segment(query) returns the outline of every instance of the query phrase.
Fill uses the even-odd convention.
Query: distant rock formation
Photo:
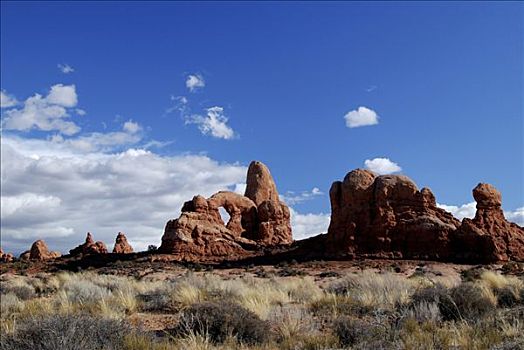
[[[427,187],[419,191],[415,183],[406,176],[398,175],[378,175],[368,170],[357,169],[348,173],[342,182],[338,181],[334,182],[330,190],[330,198],[332,210],[330,224],[327,237],[327,247],[329,255],[353,257],[357,256],[385,258],[424,259],[446,259],[450,257],[449,234],[460,226],[460,222],[449,213],[437,207],[434,195]]]
[[[466,260],[483,262],[515,260],[516,261],[524,261],[524,229],[515,223],[508,222],[505,218],[501,207],[502,203],[502,197],[499,191],[489,184],[479,183],[473,190],[473,196],[477,204],[476,216],[472,219],[465,218],[455,235],[455,249],[454,253],[456,257],[462,260]]]
[[[0,250],[0,262],[6,263],[14,261],[14,255],[11,253],[4,253],[4,252],[1,247]]]
[[[52,259],[60,257],[62,255],[58,252],[54,251],[50,252],[48,248],[46,243],[42,240],[38,240],[33,243],[29,252],[29,259],[32,260],[40,260],[40,261]]]
[[[105,254],[108,252],[106,246],[103,242],[99,241],[95,242],[90,232],[88,232],[86,239],[84,243],[69,251],[70,255],[74,256],[78,255],[99,254]]]
[[[113,249],[113,253],[124,254],[132,253],[133,252],[133,248],[131,246],[128,242],[126,237],[124,233],[120,232],[119,232],[116,238],[115,244]]]
[[[174,254],[179,260],[192,261],[239,259],[265,247],[285,246],[292,243],[289,208],[279,198],[275,183],[268,169],[263,163],[255,161],[250,164],[247,176],[245,196],[232,192],[226,191],[219,192],[207,199],[198,195],[183,205],[180,218],[167,222],[159,252]],[[219,207],[223,207],[230,217],[225,225],[219,213]]]
[[[334,182],[330,191],[330,197],[332,210],[330,225],[325,240],[325,252],[328,257],[342,258],[361,257],[416,259],[473,262],[485,262],[515,260],[524,261],[524,230],[517,225],[506,221],[501,208],[501,195],[492,185],[480,184],[472,191],[477,204],[477,212],[474,219],[464,219],[462,223],[447,212],[437,207],[434,195],[428,188],[418,189],[415,183],[404,175],[385,175],[379,176],[368,170],[357,169],[348,173],[342,182],[338,181]]]

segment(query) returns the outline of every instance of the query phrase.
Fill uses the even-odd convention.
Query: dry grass
[[[45,274],[30,276],[0,275],[0,335],[16,335],[30,320],[45,319],[54,315],[83,315],[119,322],[131,319],[134,314],[145,320],[150,312],[172,314],[175,320],[196,304],[210,302],[217,304],[235,303],[252,312],[269,325],[268,341],[258,344],[246,344],[233,333],[215,342],[206,333],[190,331],[159,338],[157,334],[135,325],[123,339],[121,349],[127,350],[208,349],[316,349],[339,348],[346,345],[355,349],[384,348],[423,349],[482,349],[518,347],[524,333],[524,283],[522,278],[504,275],[493,271],[485,271],[467,282],[458,283],[455,279],[441,276],[431,279],[421,276],[408,278],[400,274],[365,271],[331,279],[324,285],[310,276],[299,276],[260,278],[245,274],[222,276],[212,272],[188,273],[165,280],[139,279],[129,277],[97,274],[92,272]],[[444,301],[458,310],[456,314],[445,315]]]

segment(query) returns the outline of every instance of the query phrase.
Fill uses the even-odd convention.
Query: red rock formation
[[[58,252],[50,252],[46,244],[43,240],[38,240],[33,243],[29,252],[29,260],[47,260],[56,258],[61,256],[62,255]]]
[[[82,244],[71,250],[70,251],[70,255],[78,255],[99,254],[105,254],[108,252],[106,247],[104,243],[100,241],[95,242],[90,232],[88,232],[85,243]]]
[[[474,219],[465,219],[461,222],[454,218],[452,214],[436,207],[435,197],[429,189],[424,188],[419,191],[414,182],[402,175],[387,175],[377,176],[372,171],[358,169],[348,173],[342,182],[334,182],[330,191],[330,196],[332,211],[330,225],[325,240],[326,257],[364,257],[422,259],[473,262],[488,262],[514,260],[524,261],[524,229],[517,225],[506,221],[501,208],[501,195],[493,186],[486,184],[479,184],[473,191],[474,198],[477,202],[477,212]]]
[[[347,174],[343,181],[334,182],[330,190],[330,197],[332,209],[331,221],[326,238],[326,246],[328,254],[340,257],[349,257],[358,256],[389,258],[446,259],[450,257],[449,233],[455,231],[461,223],[450,214],[436,207],[435,197],[429,189],[425,188],[419,191],[415,183],[405,176],[399,175],[385,175],[379,176],[368,170],[357,169]]]
[[[489,184],[479,183],[473,190],[473,196],[477,204],[476,216],[472,219],[464,218],[462,224],[454,236],[454,253],[457,259],[468,261],[488,262],[513,260],[516,261],[524,261],[524,229],[518,225],[507,221],[505,218],[501,207],[502,203],[502,197],[499,191]]]
[[[177,259],[186,261],[233,260],[248,256],[265,246],[270,247],[292,244],[289,209],[279,199],[275,184],[267,167],[259,162],[252,162],[249,167],[247,181],[246,196],[227,191],[222,191],[215,194],[208,199],[198,195],[183,205],[182,212],[179,218],[167,222],[159,251],[176,255]],[[222,221],[219,211],[220,206],[224,208],[231,217],[226,224]]]
[[[6,263],[14,261],[14,257],[12,253],[4,253],[1,247],[0,250],[0,262]]]
[[[131,253],[133,252],[133,248],[131,246],[128,242],[126,237],[124,233],[120,232],[119,232],[116,238],[115,244],[114,246],[113,253],[126,254]]]
[[[30,257],[30,251],[28,250],[29,251],[24,251],[19,257],[20,260],[23,261],[29,261]]]

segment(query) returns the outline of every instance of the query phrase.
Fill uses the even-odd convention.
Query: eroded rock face
[[[61,256],[62,255],[58,252],[53,251],[53,252],[49,251],[49,250],[46,243],[42,240],[36,240],[32,245],[30,250],[29,251],[29,255],[28,259],[31,260],[40,260],[40,261],[52,259],[57,258]]]
[[[179,218],[167,222],[159,251],[176,255],[178,259],[186,261],[233,260],[248,256],[259,248],[286,245],[292,243],[289,209],[284,203],[280,202],[274,181],[267,167],[260,162],[252,162],[249,167],[247,179],[246,195],[242,196],[234,192],[224,191],[219,192],[207,199],[201,196],[197,196],[183,205],[182,212]],[[230,217],[227,223],[223,223],[219,210],[222,206]]]
[[[5,253],[0,247],[0,262],[7,263],[14,261],[14,255],[11,253]]]
[[[473,190],[473,196],[477,204],[476,216],[472,219],[464,218],[462,223],[454,238],[454,253],[459,260],[486,262],[515,260],[518,261],[524,261],[524,229],[518,225],[507,221],[505,218],[501,207],[502,203],[502,197],[499,191],[491,185],[483,183],[479,183]]]
[[[128,244],[127,238],[124,233],[120,232],[119,232],[116,238],[115,244],[113,249],[113,253],[124,254],[128,254],[133,252],[133,249],[129,243]]]
[[[82,244],[71,250],[70,251],[70,255],[78,255],[99,254],[104,254],[108,253],[106,245],[100,241],[95,242],[90,232],[88,232],[85,243]]]
[[[451,248],[449,241],[449,233],[455,231],[461,223],[449,213],[436,207],[435,197],[428,188],[418,189],[415,183],[404,175],[383,175],[379,176],[368,170],[357,169],[347,174],[343,181],[334,182],[330,191],[330,199],[332,208],[331,221],[326,238],[328,254],[340,257],[364,256],[386,258],[441,259],[450,258]]]
[[[479,184],[473,191],[473,196],[477,203],[477,211],[474,219],[465,219],[461,222],[442,209],[436,207],[436,201],[432,192],[427,188],[419,190],[414,182],[405,176],[399,175],[385,175],[379,176],[368,170],[357,169],[347,174],[343,181],[334,182],[330,191],[330,197],[332,210],[331,221],[325,240],[327,257],[363,257],[421,259],[472,262],[488,262],[514,260],[524,262],[524,229],[517,225],[506,220],[501,207],[502,200],[500,192],[488,184]]]

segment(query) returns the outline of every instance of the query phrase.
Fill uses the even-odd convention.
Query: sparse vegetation
[[[504,275],[485,268],[476,268],[462,274],[462,283],[437,273],[410,277],[387,270],[378,273],[370,270],[354,273],[307,274],[307,266],[292,262],[278,267],[252,267],[230,274],[188,269],[178,275],[159,278],[154,276],[132,277],[98,274],[94,272],[42,274],[24,276],[4,274],[0,276],[0,334],[2,338],[0,349],[121,349],[125,350],[212,349],[326,349],[332,348],[375,349],[517,349],[523,345],[524,323],[524,283],[522,277]],[[280,277],[278,271],[289,267],[303,272],[299,275]]]

